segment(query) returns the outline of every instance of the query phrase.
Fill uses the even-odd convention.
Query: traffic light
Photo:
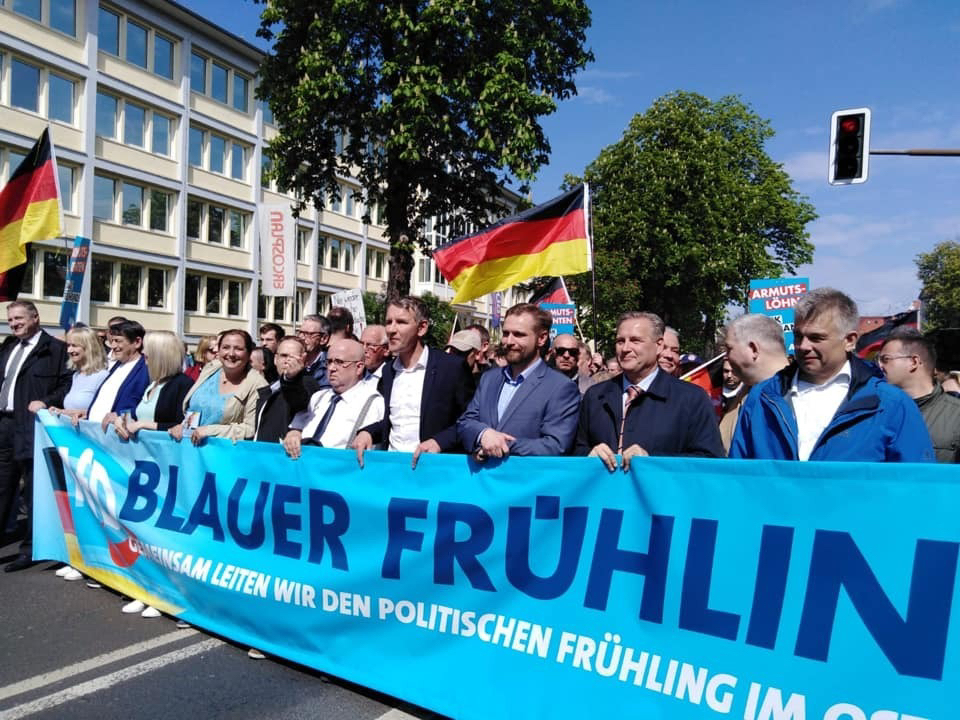
[[[831,118],[831,139],[829,172],[828,177],[830,184],[837,185],[864,183],[868,178],[869,155],[870,108],[859,108],[834,112]]]

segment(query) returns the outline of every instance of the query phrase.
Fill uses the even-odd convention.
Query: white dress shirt
[[[420,445],[420,418],[423,387],[428,356],[428,348],[424,346],[419,357],[412,367],[408,369],[404,367],[399,358],[394,361],[395,376],[392,387],[390,405],[390,422],[391,426],[388,449],[392,451],[412,452]]]
[[[334,448],[346,448],[350,440],[350,436],[368,399],[374,397],[359,427],[380,421],[384,415],[384,402],[374,385],[360,381],[340,395],[340,400],[335,408],[322,435],[316,439],[323,447]],[[313,438],[336,393],[330,388],[325,388],[313,394],[308,405],[308,409],[297,413],[290,423],[290,429],[301,429],[303,439]]]
[[[14,411],[14,400],[17,377],[27,357],[34,351],[38,344],[41,334],[38,330],[33,336],[26,341],[24,350],[19,358],[19,362],[16,368],[11,367],[13,359],[20,341],[12,347],[7,363],[3,377],[11,376],[11,384],[9,390],[7,406],[4,410],[9,411]],[[0,383],[4,379],[0,378]]]
[[[96,422],[101,422],[112,409],[121,386],[128,376],[134,370],[141,356],[137,353],[133,358],[115,369],[104,381],[98,390],[94,402],[89,411],[87,419]]]
[[[837,373],[823,384],[818,385],[799,379],[799,370],[795,373],[787,396],[790,402],[797,420],[798,434],[798,458],[802,461],[808,460],[817,442],[833,418],[849,391],[851,380],[851,366],[848,359]]]

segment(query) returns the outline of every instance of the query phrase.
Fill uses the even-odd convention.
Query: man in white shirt
[[[820,288],[810,292],[799,301],[795,309],[794,333],[797,368],[787,367],[754,388],[743,404],[729,457],[806,460],[934,462],[933,447],[921,415],[912,400],[899,389],[883,381],[874,367],[867,364],[854,355],[859,317],[856,305],[847,295],[831,288]]]
[[[314,444],[330,448],[347,448],[361,426],[381,420],[384,414],[384,402],[374,385],[362,381],[365,372],[363,347],[359,342],[348,339],[337,339],[332,342],[328,350],[327,361],[330,387],[314,393],[310,400],[308,409],[295,414],[283,442],[284,447],[290,457],[296,459],[300,456],[301,444]]]
[[[461,359],[427,347],[425,341],[430,322],[427,308],[420,299],[407,296],[393,301],[388,305],[386,330],[389,348],[396,360],[385,364],[379,390],[386,403],[384,420],[367,426],[355,437],[354,445],[361,468],[364,452],[377,445],[386,444],[390,450],[412,453],[413,468],[421,454],[456,451],[460,449],[456,423],[472,396],[473,381]]]

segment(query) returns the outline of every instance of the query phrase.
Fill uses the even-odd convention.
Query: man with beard
[[[551,321],[551,315],[534,304],[518,304],[509,309],[504,318],[502,342],[505,348],[508,365],[500,371],[486,373],[482,376],[477,391],[457,425],[461,444],[480,461],[490,457],[502,458],[511,455],[564,455],[570,450],[576,430],[579,406],[579,393],[576,386],[559,372],[548,367],[539,357],[548,340]]]

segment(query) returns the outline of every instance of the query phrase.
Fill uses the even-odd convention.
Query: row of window
[[[98,50],[122,58],[128,62],[169,80],[173,80],[175,59],[174,50],[176,43],[173,39],[158,32],[145,24],[111,8],[100,6],[98,12]]]
[[[187,206],[187,238],[219,245],[227,244],[229,247],[241,249],[247,246],[246,238],[251,218],[249,213],[188,197]]]
[[[190,61],[191,91],[206,95],[243,113],[249,113],[249,100],[252,81],[250,77],[198,51],[192,51]]]
[[[128,99],[123,98],[98,90],[96,104],[96,136],[114,140],[164,156],[171,156],[175,124],[174,118]]]
[[[251,149],[247,146],[196,126],[191,125],[189,133],[189,161],[190,165],[216,173],[226,175],[234,179],[243,181],[246,176],[246,170]]]
[[[137,183],[97,174],[94,177],[94,197],[93,214],[95,219],[111,222],[118,222],[122,224],[169,234],[171,224],[170,219],[174,203],[173,194],[165,190],[143,186]]]
[[[10,9],[14,12],[72,37],[76,37],[76,0],[2,0],[0,4]]]
[[[79,81],[70,76],[24,60],[17,56],[0,53],[0,103],[41,115],[46,118],[74,125],[75,121]]]

